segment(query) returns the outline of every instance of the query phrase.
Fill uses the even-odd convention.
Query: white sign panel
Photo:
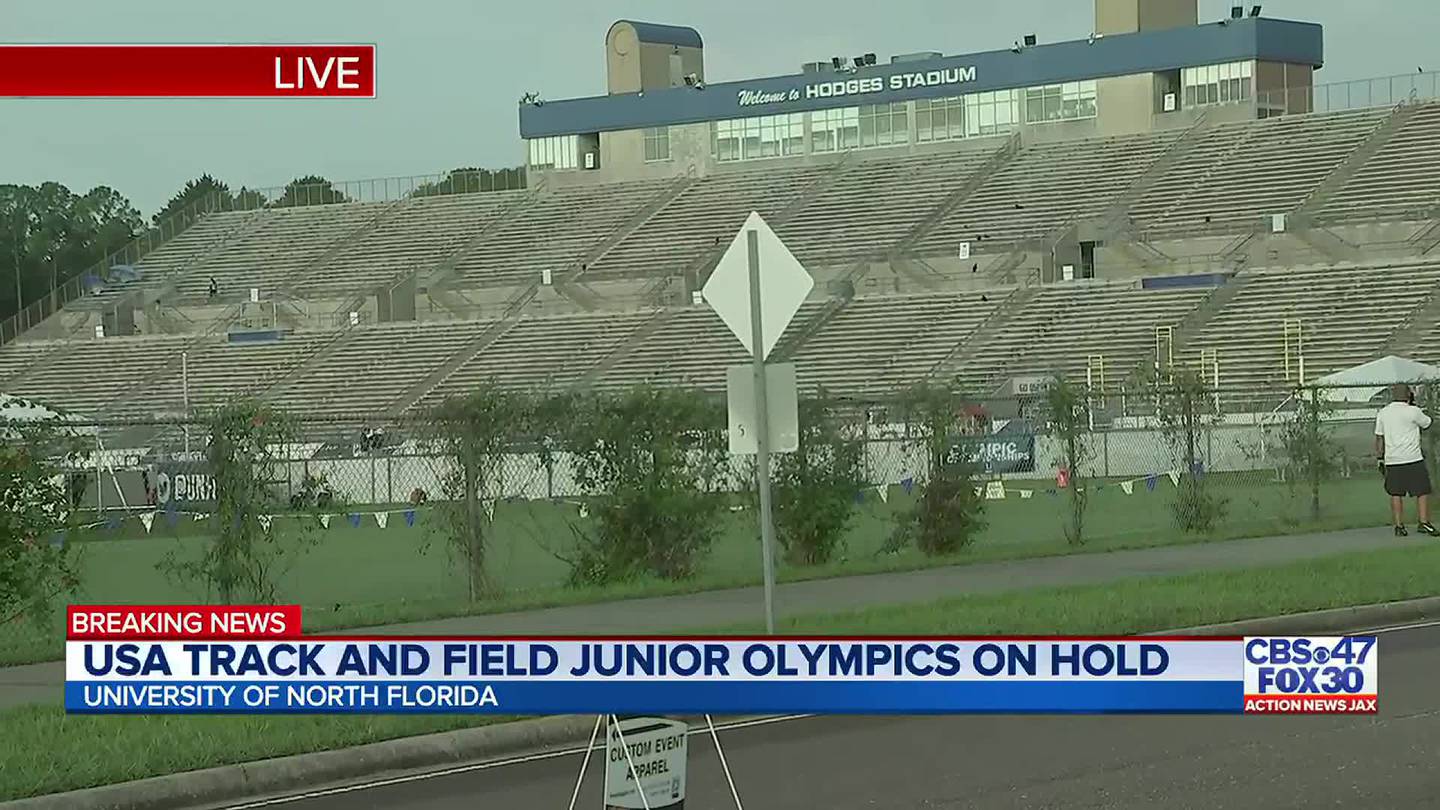
[[[250,299],[249,299],[251,303],[259,303],[259,288],[250,288]]]
[[[970,65],[919,71],[907,71],[885,76],[868,76],[817,82],[805,85],[771,90],[742,89],[737,92],[737,104],[742,107],[756,106],[811,99],[852,96],[886,92],[898,92],[922,88],[944,86],[976,82],[976,66]]]
[[[1274,214],[1272,217],[1272,221],[1271,225],[1273,233],[1281,233],[1286,231],[1286,214]]]
[[[605,807],[632,810],[647,807],[651,810],[682,807],[685,795],[687,744],[687,726],[681,722],[663,718],[628,718],[609,725],[606,756]]]
[[[747,354],[754,356],[751,322],[748,244],[747,233],[753,229],[758,235],[759,270],[761,291],[762,360],[767,357],[813,287],[814,280],[758,213],[752,211],[724,254],[701,291],[704,298],[745,347]]]
[[[966,260],[970,258],[971,254],[971,245],[969,241],[962,241],[959,246],[959,259]]]
[[[795,452],[798,448],[798,399],[795,367],[793,363],[766,364],[767,422],[771,452]],[[753,365],[730,366],[727,370],[727,391],[729,422],[729,450],[733,455],[752,455],[758,453]]]

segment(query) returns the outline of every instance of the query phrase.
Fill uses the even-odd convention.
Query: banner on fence
[[[963,437],[952,442],[946,460],[948,464],[965,463],[986,474],[996,474],[1030,472],[1035,471],[1035,435],[1028,433],[993,434],[982,437]]]

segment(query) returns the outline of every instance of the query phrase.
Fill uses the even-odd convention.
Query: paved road
[[[1358,551],[1434,543],[1434,539],[1419,537],[1396,538],[1387,530],[1378,528],[1283,536],[963,565],[915,571],[787,583],[776,588],[777,615],[792,616],[850,610],[870,606],[926,602],[945,597],[1043,587],[1098,583],[1138,577],[1245,568]],[[644,634],[669,633],[762,621],[760,588],[739,588],[692,594],[498,614],[470,616],[347,631],[354,633],[434,634],[439,635]],[[0,707],[62,700],[63,666],[56,662],[0,669]]]
[[[1324,717],[814,717],[720,732],[745,807],[753,810],[974,808],[984,810],[1031,808],[1294,808],[1340,807],[1401,809],[1440,806],[1440,626],[1385,633],[1380,643],[1381,715],[1362,718]],[[283,810],[456,810],[477,808],[567,808],[581,758],[575,754],[262,805]],[[705,810],[733,807],[708,736],[691,737],[688,807]],[[600,806],[598,759],[593,760],[580,808]]]

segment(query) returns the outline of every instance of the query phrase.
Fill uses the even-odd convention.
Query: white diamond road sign
[[[747,232],[753,228],[757,233],[761,288],[762,360],[767,357],[814,286],[814,280],[758,213],[752,211],[724,254],[702,290],[703,297],[741,342],[753,358],[755,351],[751,325]]]

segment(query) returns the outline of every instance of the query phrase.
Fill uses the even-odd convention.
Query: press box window
[[[1091,118],[1096,117],[1096,85],[1094,81],[1082,81],[1027,88],[1025,92],[1026,114],[1026,123],[1032,124]]]
[[[671,159],[668,127],[656,127],[643,129],[644,153],[644,161],[649,162],[666,161]]]
[[[578,138],[575,134],[532,139],[528,143],[530,168],[540,169],[577,169],[579,164],[578,153]]]

